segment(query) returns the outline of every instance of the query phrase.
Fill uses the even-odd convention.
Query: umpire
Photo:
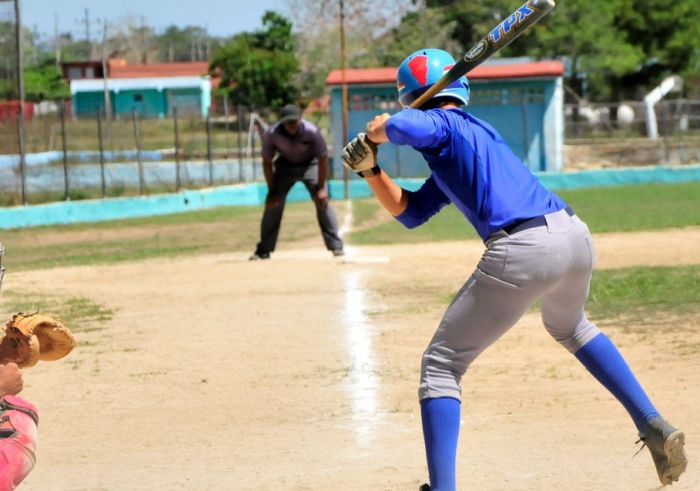
[[[268,129],[263,136],[262,156],[264,174],[268,189],[261,225],[261,239],[249,260],[269,259],[271,254],[275,249],[287,194],[296,181],[303,181],[315,204],[317,217],[326,247],[335,256],[344,256],[343,245],[337,231],[337,221],[329,200],[326,184],[328,165],[328,154],[326,144],[317,127],[302,118],[300,108],[293,105],[286,105],[281,109],[279,122]]]

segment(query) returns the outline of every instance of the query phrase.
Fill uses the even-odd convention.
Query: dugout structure
[[[560,171],[563,164],[564,134],[564,97],[563,84],[564,64],[559,61],[524,61],[503,59],[488,62],[476,68],[468,74],[471,91],[468,112],[492,124],[501,134],[512,149],[532,171]],[[344,78],[348,88],[348,139],[365,130],[367,122],[375,116],[384,112],[394,113],[400,110],[396,85],[397,68],[372,68],[368,69],[346,69]],[[425,177],[429,171],[421,155],[410,147],[399,147],[389,143],[379,146],[379,161],[389,172],[402,177]],[[341,70],[332,70],[326,80],[331,96],[331,128],[333,147],[333,176],[342,176],[342,87],[343,74]]]

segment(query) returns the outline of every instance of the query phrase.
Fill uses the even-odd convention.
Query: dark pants
[[[318,183],[318,165],[314,164],[307,166],[284,166],[276,165],[273,174],[273,185],[272,190],[268,190],[267,201],[271,198],[278,198],[279,202],[271,206],[266,204],[261,224],[261,239],[256,248],[256,253],[268,253],[274,251],[276,244],[283,214],[286,197],[292,186],[298,181],[302,181],[311,195],[316,207],[317,218],[323,237],[325,245],[328,250],[343,250],[343,244],[337,232],[337,221],[334,213],[329,203],[325,205],[316,199],[316,194],[319,188]]]

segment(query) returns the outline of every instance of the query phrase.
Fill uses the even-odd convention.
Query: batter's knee
[[[543,322],[547,330],[554,339],[572,353],[574,353],[601,332],[596,325],[589,321],[585,314],[580,317],[578,321],[569,325],[555,325],[543,316]]]
[[[468,363],[462,360],[449,350],[431,346],[423,355],[421,367],[421,379],[418,394],[420,400],[431,398],[449,397],[461,401],[461,392],[460,385],[461,379],[467,369]]]

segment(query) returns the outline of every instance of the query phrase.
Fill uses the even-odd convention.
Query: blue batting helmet
[[[397,86],[399,94],[399,101],[402,106],[407,107],[436,82],[456,63],[454,59],[448,52],[438,49],[422,49],[411,54],[402,62],[398,70],[397,81]],[[466,76],[463,76],[435,95],[432,99],[448,97],[456,99],[467,105],[469,101],[469,84]]]

